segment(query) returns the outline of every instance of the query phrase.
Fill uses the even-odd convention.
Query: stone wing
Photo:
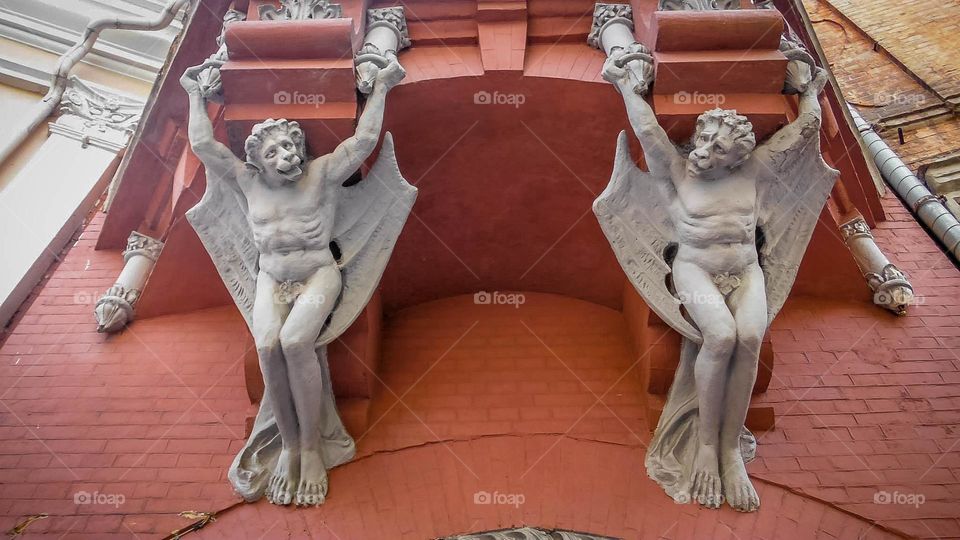
[[[675,243],[675,231],[667,210],[671,201],[676,195],[670,178],[657,178],[635,166],[630,150],[626,132],[621,132],[618,141],[614,170],[610,183],[593,204],[594,212],[622,268],[633,285],[651,309],[676,331],[697,343],[702,341],[699,331],[682,314],[680,301],[667,286],[667,278],[672,269],[665,259],[668,248]]]
[[[363,180],[352,186],[341,188],[335,220],[333,238],[339,249],[342,286],[341,296],[329,322],[318,338],[318,344],[328,343],[343,333],[359,315],[374,293],[397,240],[417,196],[417,190],[403,178],[397,166],[392,135],[387,131],[377,160]]]
[[[812,132],[805,132],[799,137],[773,138],[759,149],[757,157],[760,173],[758,226],[763,233],[763,244],[760,250],[761,264],[765,278],[768,308],[768,326],[773,321],[785,302],[793,285],[802,259],[824,206],[839,173],[825,163],[820,152],[819,131],[811,128]]]
[[[253,234],[246,218],[245,200],[232,179],[215,180],[208,178],[206,191],[198,204],[186,212],[187,218],[195,230],[248,325],[252,330],[252,315],[259,269],[259,253],[254,243]]]

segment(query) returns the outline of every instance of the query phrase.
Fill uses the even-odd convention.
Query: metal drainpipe
[[[869,156],[873,158],[884,179],[898,194],[913,212],[931,231],[936,238],[956,260],[960,261],[960,221],[940,201],[911,171],[898,156],[860,115],[854,106],[847,104],[867,149]]]
[[[69,73],[92,49],[99,37],[101,31],[107,29],[116,29],[154,31],[167,27],[185,5],[189,4],[192,0],[170,0],[164,10],[152,18],[126,18],[116,17],[93,20],[89,22],[80,40],[69,50],[60,57],[48,92],[33,108],[28,125],[17,129],[13,137],[0,148],[0,164],[6,161],[10,156],[38,126],[44,122],[57,108],[66,89]]]

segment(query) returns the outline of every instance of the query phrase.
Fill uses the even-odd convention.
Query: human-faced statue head
[[[257,169],[266,180],[275,184],[297,181],[302,175],[303,171],[301,165],[306,161],[305,141],[303,132],[298,123],[285,120],[268,119],[262,123],[255,125],[250,136],[246,139],[245,146],[247,165]]]
[[[704,113],[699,117],[692,142],[693,148],[688,157],[688,171],[701,178],[715,178],[721,173],[735,169],[749,158],[756,145],[752,125],[746,117],[738,114],[733,110],[715,109]]]

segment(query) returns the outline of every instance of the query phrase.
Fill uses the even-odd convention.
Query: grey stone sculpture
[[[230,9],[224,14],[222,29],[217,39],[218,49],[207,61],[208,65],[197,76],[203,98],[213,101],[223,102],[220,67],[228,61],[228,51],[226,43],[226,30],[229,25],[246,20],[246,14],[238,10]]]
[[[123,253],[124,266],[114,285],[107,290],[96,303],[94,313],[98,332],[111,333],[119,331],[134,319],[135,311],[134,307],[163,247],[163,243],[133,230],[128,239],[127,246]]]
[[[758,146],[749,120],[731,110],[713,110],[700,115],[690,147],[679,150],[668,137],[644,97],[635,92],[629,66],[619,66],[615,51],[604,65],[603,78],[619,86],[632,127],[641,143],[649,172],[635,167],[625,132],[620,135],[613,176],[608,187],[594,203],[594,211],[627,276],[654,312],[684,337],[680,364],[646,457],[647,473],[678,502],[694,501],[715,509],[725,500],[738,511],[755,511],[760,502],[744,466],[755,455],[756,441],[744,425],[757,370],[761,342],[769,326],[787,298],[806,247],[838,173],[822,160],[819,143],[821,112],[818,97],[827,81],[826,72],[817,67],[813,79],[803,84],[798,118]]]
[[[354,135],[341,143],[331,154],[308,160],[304,135],[297,122],[271,119],[255,126],[245,143],[246,163],[216,139],[196,77],[206,66],[189,68],[180,80],[190,97],[189,137],[193,150],[206,166],[207,187],[202,200],[187,214],[253,333],[266,389],[250,438],[227,473],[236,491],[250,502],[264,495],[274,504],[320,505],[326,498],[327,470],[352,459],[356,450],[337,413],[326,356],[326,344],[342,334],[363,310],[374,291],[416,197],[416,190],[402,178],[395,160],[392,137],[387,133],[377,161],[363,180],[351,186],[344,185],[377,147],[387,92],[405,76],[402,68],[395,60],[379,71]]]

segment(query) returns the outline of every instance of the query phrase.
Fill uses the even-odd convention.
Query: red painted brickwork
[[[452,298],[395,313],[386,320],[381,390],[372,409],[369,434],[360,434],[360,459],[332,473],[328,506],[309,510],[278,509],[263,502],[233,509],[197,537],[421,538],[524,524],[584,530],[626,537],[854,538],[890,536],[889,526],[920,536],[959,536],[956,509],[960,488],[955,448],[958,404],[958,274],[895,200],[886,200],[891,221],[878,228],[877,238],[912,277],[925,302],[910,317],[895,319],[870,306],[794,299],[773,329],[777,365],[770,391],[758,401],[777,408],[779,428],[762,436],[759,460],[750,466],[760,481],[764,509],[753,517],[672,504],[644,475],[641,455],[649,437],[622,317],[610,309],[558,296],[528,294],[522,307],[475,305],[471,297]],[[5,529],[29,514],[51,514],[29,526],[27,537],[105,538],[161,535],[189,523],[178,511],[224,509],[236,501],[225,480],[225,470],[242,441],[243,421],[249,411],[242,370],[244,323],[231,307],[138,321],[119,336],[95,334],[89,301],[110,284],[120,267],[119,253],[92,250],[103,216],[93,221],[0,347],[0,511]],[[921,507],[872,504],[876,490],[926,496]],[[473,504],[477,491],[525,495],[520,507]],[[73,496],[81,491],[124,495],[123,505],[76,505]]]

